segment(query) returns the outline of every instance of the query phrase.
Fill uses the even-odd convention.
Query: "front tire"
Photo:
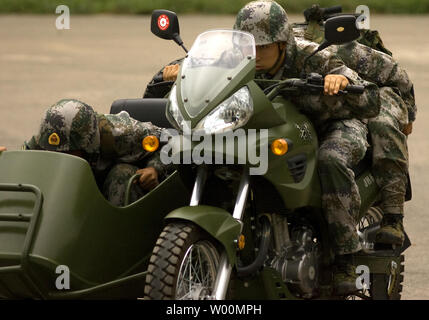
[[[207,298],[212,295],[212,291],[217,277],[219,262],[219,253],[213,241],[207,233],[194,224],[187,222],[174,222],[169,224],[164,228],[157,241],[150,259],[146,281],[146,285],[144,290],[146,299],[157,300],[168,300],[172,299],[179,300],[202,300]]]

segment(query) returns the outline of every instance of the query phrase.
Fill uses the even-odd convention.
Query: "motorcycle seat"
[[[122,111],[128,112],[131,117],[139,121],[144,122],[150,122],[155,125],[159,127],[166,128],[170,128],[172,127],[168,120],[166,116],[166,111],[167,99],[141,98],[135,99],[123,99],[115,100],[112,104],[110,110],[110,114],[116,114]]]

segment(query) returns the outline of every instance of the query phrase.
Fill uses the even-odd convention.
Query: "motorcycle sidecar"
[[[190,197],[189,192],[176,172],[171,175],[156,188],[139,200],[126,207],[114,207],[103,196],[97,186],[90,167],[85,160],[65,154],[43,151],[12,151],[0,153],[0,298],[64,299],[69,298],[130,298],[143,297],[145,271],[156,240],[163,227],[163,217],[174,209],[188,204]]]

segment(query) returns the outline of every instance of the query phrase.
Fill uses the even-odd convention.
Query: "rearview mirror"
[[[326,21],[325,26],[325,41],[331,45],[332,44],[338,45],[343,44],[350,42],[359,38],[360,32],[356,25],[356,17],[352,15],[342,15],[340,16],[331,18]]]
[[[180,34],[179,25],[177,15],[173,12],[166,10],[154,10],[152,14],[151,21],[151,32],[157,36],[164,39],[169,40],[174,40],[175,36]]]
[[[305,67],[309,59],[317,53],[332,45],[339,45],[347,43],[357,39],[360,37],[360,32],[356,25],[356,17],[352,15],[342,15],[340,16],[333,17],[326,20],[324,28],[325,28],[325,39],[323,43],[311,54],[305,58],[303,70],[301,76],[303,78],[305,78]]]
[[[186,48],[183,46],[183,42],[180,36],[180,31],[178,19],[176,13],[166,10],[153,10],[151,18],[151,32],[158,37],[168,40],[173,40],[187,52]]]

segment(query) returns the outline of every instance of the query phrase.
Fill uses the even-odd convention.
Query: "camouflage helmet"
[[[279,42],[286,42],[288,39],[290,30],[288,21],[288,17],[284,9],[275,1],[252,1],[247,4],[241,9],[237,15],[234,29],[248,32],[254,35],[256,45],[264,45]]]
[[[71,99],[65,99],[59,101],[48,109],[43,117],[39,132],[37,139],[41,148],[46,150],[53,151],[66,152],[79,150],[84,151],[89,154],[97,153],[100,145],[100,135],[98,125],[97,114],[90,106],[80,101]]]

